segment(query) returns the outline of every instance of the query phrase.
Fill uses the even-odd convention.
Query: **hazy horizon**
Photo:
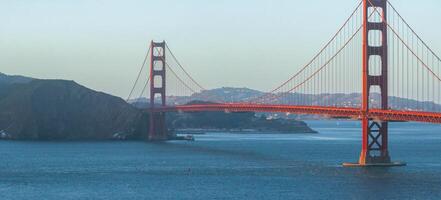
[[[296,2],[284,0],[255,2],[250,0],[238,1],[229,0],[218,2],[191,0],[193,1],[102,1],[98,0],[58,1],[39,0],[35,1],[0,1],[0,20],[1,24],[0,39],[0,72],[12,75],[22,75],[36,78],[73,80],[92,89],[123,97],[127,96],[139,69],[150,40],[165,40],[193,77],[209,89],[221,87],[246,87],[263,91],[267,91],[293,74],[311,58],[337,30],[359,2],[354,0],[328,1],[306,1]],[[391,1],[415,30],[437,54],[441,54],[441,27],[436,19],[441,19],[441,13],[437,11],[441,5],[440,1],[430,0],[401,2]],[[243,79],[243,74],[247,74],[247,79]]]

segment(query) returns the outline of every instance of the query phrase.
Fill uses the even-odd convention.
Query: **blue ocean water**
[[[321,133],[317,134],[245,134],[211,133],[204,135],[196,135],[196,142],[176,141],[156,144],[139,142],[32,142],[0,141],[0,199],[193,199],[432,199],[441,199],[441,125],[413,123],[391,123],[390,148],[392,159],[406,161],[409,166],[389,168],[343,168],[340,164],[347,161],[357,161],[360,149],[360,127],[358,122],[342,121],[307,121],[309,125]]]

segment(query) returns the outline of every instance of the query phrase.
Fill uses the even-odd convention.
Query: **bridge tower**
[[[166,71],[165,64],[166,66],[165,48],[166,44],[165,41],[161,42],[157,42],[151,41],[150,79],[150,128],[148,136],[148,140],[153,141],[159,141],[167,139],[167,130],[165,122],[165,112],[154,112],[155,106],[166,106]],[[159,100],[158,104],[155,102]]]
[[[386,0],[364,0],[363,17],[363,55],[362,100],[362,110],[364,115],[362,117],[362,149],[359,161],[359,164],[380,163],[390,163],[390,158],[388,150],[388,122],[384,121],[380,122],[372,121],[368,116],[370,107],[369,103],[370,97],[370,91],[373,86],[378,86],[380,90],[381,102],[381,109],[388,109],[388,57],[387,34],[387,26],[384,21],[387,17]],[[377,63],[371,62],[375,56],[380,57],[381,74],[372,75],[370,68]],[[375,8],[384,16],[378,21],[372,22],[369,16],[373,11],[375,15]],[[381,45],[373,45],[369,40],[376,37],[381,38]]]
[[[373,87],[378,87],[381,95],[381,109],[388,110],[388,47],[387,43],[388,29],[386,21],[387,17],[387,0],[363,0],[363,37],[362,73],[362,148],[360,157],[358,163],[352,164],[345,163],[348,166],[392,166],[403,165],[403,163],[391,162],[388,149],[388,121],[376,121],[369,118],[370,101],[370,92]],[[380,19],[372,20],[371,13],[375,15],[378,11],[381,15]],[[373,74],[373,67],[381,68],[380,72],[380,74]],[[369,40],[374,40],[374,38],[382,38],[375,42]]]

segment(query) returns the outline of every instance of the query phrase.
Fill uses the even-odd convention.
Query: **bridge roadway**
[[[297,114],[308,114],[319,115],[332,118],[334,117],[347,118],[351,118],[355,120],[361,119],[364,114],[359,108],[341,107],[317,106],[307,106],[285,105],[248,104],[234,103],[223,103],[221,104],[200,104],[184,105],[161,107],[154,108],[151,112],[200,112],[207,111],[212,112],[216,111],[225,112],[275,112]],[[433,123],[441,123],[441,113],[417,111],[404,111],[392,110],[370,109],[367,115],[370,119],[386,121],[409,121]]]

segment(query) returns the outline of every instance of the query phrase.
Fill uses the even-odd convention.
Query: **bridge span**
[[[169,112],[195,112],[210,111],[233,112],[273,112],[321,115],[327,117],[343,117],[362,121],[361,152],[358,162],[349,166],[389,166],[402,165],[402,163],[391,162],[388,145],[388,121],[412,121],[432,123],[441,123],[441,59],[416,32],[388,0],[361,0],[349,17],[325,45],[303,66],[294,66],[297,71],[285,81],[275,85],[274,89],[259,96],[236,100],[225,99],[215,93],[207,93],[205,88],[190,75],[165,42],[151,42],[144,62],[129,96],[131,96],[145,66],[149,63],[149,75],[143,85],[140,97],[147,91],[150,104],[150,129],[147,137],[152,141],[167,140],[167,129],[164,116]],[[351,100],[330,98],[332,93],[339,97],[343,94],[361,94],[357,104]],[[214,79],[228,79],[228,77],[219,77],[213,73]],[[267,84],[272,84],[267,79],[261,79]],[[204,102],[214,102],[209,104],[193,102]],[[249,78],[244,74],[243,79]]]
[[[358,108],[327,107],[323,106],[306,106],[284,105],[245,104],[237,103],[229,103],[227,104],[210,104],[188,105],[171,106],[154,108],[151,112],[255,112],[278,113],[298,114],[319,115],[329,118],[347,118],[355,120],[361,120],[365,114]],[[371,109],[367,116],[370,119],[376,121],[408,121],[432,123],[437,123],[441,124],[441,113],[434,112],[412,111],[386,110],[378,109]]]

